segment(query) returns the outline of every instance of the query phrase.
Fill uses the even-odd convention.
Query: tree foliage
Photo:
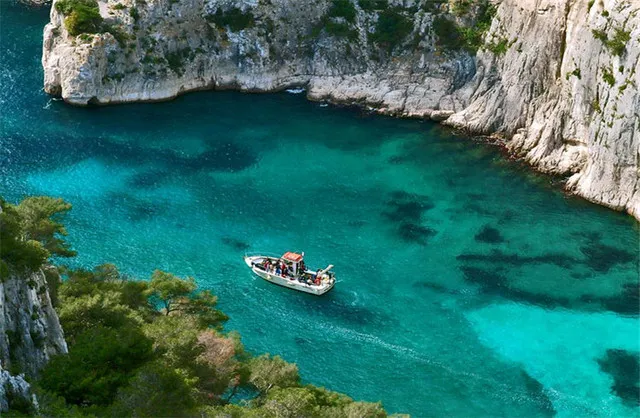
[[[375,31],[369,35],[369,39],[391,52],[394,48],[402,43],[413,30],[413,22],[400,11],[393,9],[386,9],[381,12],[375,27]]]
[[[55,199],[47,197],[31,197],[24,199],[19,205],[12,205],[0,198],[0,262],[0,278],[5,278],[12,272],[34,271],[41,267],[50,256],[70,257],[75,255],[63,238],[67,233],[61,221],[65,214],[71,209],[71,205],[60,199]]]
[[[255,22],[253,14],[249,11],[244,11],[237,7],[233,7],[225,11],[220,8],[213,14],[207,15],[205,19],[221,27],[228,27],[231,31],[236,32],[254,26]]]
[[[281,357],[277,356],[271,357],[268,353],[249,360],[249,367],[251,371],[251,376],[249,381],[260,393],[264,395],[274,388],[282,388],[299,386],[299,375],[297,365],[285,362]]]
[[[81,333],[71,347],[68,355],[63,355],[53,358],[44,370],[40,382],[42,387],[65,398],[68,403],[79,405],[92,405],[105,406],[111,403],[114,399],[118,389],[128,382],[135,369],[151,358],[151,341],[142,334],[138,329],[126,327],[120,327],[116,329],[100,326],[96,326]]]
[[[157,302],[163,307],[163,311],[167,316],[173,313],[179,313],[191,315],[197,318],[203,326],[221,327],[223,322],[229,318],[214,307],[217,305],[217,298],[211,292],[207,290],[195,292],[196,288],[195,280],[191,277],[185,279],[181,279],[170,273],[156,270],[153,274],[149,287],[149,293],[152,299]]]
[[[158,417],[170,415],[175,416],[184,416],[193,415],[196,402],[192,395],[192,389],[183,376],[160,361],[154,361],[148,363],[138,370],[136,374],[126,387],[119,392],[112,410],[115,416]]]
[[[96,0],[61,0],[56,3],[56,10],[66,16],[64,22],[68,32],[73,36],[76,36],[83,33],[99,33],[102,29],[103,19],[100,14],[98,4]]]
[[[60,286],[59,315],[69,343],[69,354],[54,357],[45,368],[38,383],[41,413],[50,416],[88,414],[99,416],[136,416],[141,417],[172,416],[279,417],[374,417],[385,416],[381,404],[359,403],[344,395],[311,385],[301,386],[297,365],[268,354],[255,357],[246,353],[236,332],[225,334],[219,329],[222,323],[205,320],[215,308],[215,297],[208,292],[199,292],[194,279],[181,279],[169,273],[155,271],[150,282],[131,281],[112,265],[106,264],[91,270],[63,271],[67,278]],[[241,388],[245,393],[254,394],[252,400],[241,405],[229,404]]]
[[[217,298],[208,290],[199,290],[193,278],[182,279],[172,274],[156,270],[148,282],[129,279],[110,263],[91,270],[58,269],[66,279],[61,284],[56,269],[45,269],[55,280],[56,306],[69,348],[68,354],[54,356],[33,384],[39,398],[39,413],[43,416],[239,416],[246,417],[311,416],[379,416],[370,411],[383,411],[378,404],[356,403],[346,396],[309,385],[301,386],[297,366],[275,356],[265,355],[254,357],[245,351],[237,333],[223,333],[222,325],[228,318],[216,308]],[[61,220],[72,206],[60,199],[33,196],[14,206],[0,198],[0,277],[40,269],[50,256],[67,257],[75,255],[64,238],[67,232]],[[240,389],[255,396],[248,404],[234,405],[229,403]],[[55,4],[68,13],[66,0]]]
[[[222,326],[227,317],[216,309],[217,298],[208,290],[199,290],[193,278],[182,279],[170,273],[155,271],[149,282],[133,280],[120,273],[114,265],[106,264],[91,270],[60,269],[65,279],[58,287],[58,313],[69,347],[69,353],[53,357],[33,384],[38,394],[40,414],[44,416],[211,416],[274,417],[314,416],[325,417],[354,416],[378,416],[376,411],[384,412],[378,404],[355,403],[347,396],[309,385],[301,386],[297,366],[275,356],[265,355],[254,357],[245,351],[236,333],[223,333]],[[29,265],[30,259],[25,243],[41,250],[32,257],[40,264],[52,253],[64,254],[71,250],[58,236],[67,233],[58,218],[71,208],[60,200],[32,199],[17,207],[0,200],[3,261],[8,260],[13,269],[17,264]],[[240,389],[253,397],[241,405],[229,404]]]

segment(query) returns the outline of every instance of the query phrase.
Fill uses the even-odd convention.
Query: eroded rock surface
[[[11,402],[18,402],[22,405],[32,402],[29,385],[25,380],[25,376],[36,376],[52,355],[67,353],[67,346],[59,320],[52,303],[45,274],[50,276],[50,280],[59,280],[56,270],[51,269],[43,270],[24,275],[15,275],[0,283],[0,413],[16,406]]]

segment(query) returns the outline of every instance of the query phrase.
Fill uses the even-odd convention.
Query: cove
[[[538,175],[504,158],[496,148],[456,136],[432,123],[372,116],[358,110],[322,106],[306,101],[302,95],[249,95],[227,92],[206,92],[188,95],[166,103],[79,109],[51,99],[41,91],[40,50],[47,12],[1,1],[0,94],[2,133],[0,140],[0,194],[12,203],[31,193],[62,197],[75,206],[68,220],[69,240],[78,253],[71,266],[83,268],[110,261],[132,276],[148,277],[155,268],[195,277],[199,285],[219,295],[221,309],[231,317],[226,329],[238,329],[250,351],[276,353],[299,365],[304,380],[366,400],[383,402],[387,410],[419,416],[637,416],[638,400],[620,387],[639,380],[634,367],[617,367],[616,358],[637,360],[640,335],[638,328],[639,225],[632,218],[563,194],[549,177]],[[279,252],[304,249],[309,265],[336,264],[337,288],[321,298],[286,291],[251,276],[241,258],[246,251]]]

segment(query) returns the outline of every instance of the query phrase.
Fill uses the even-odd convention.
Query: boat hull
[[[319,296],[324,294],[331,290],[335,284],[335,280],[328,283],[324,283],[321,285],[308,285],[310,284],[300,282],[296,279],[286,278],[276,274],[268,272],[256,266],[256,262],[265,259],[261,256],[256,256],[254,257],[245,257],[244,259],[246,264],[256,275],[269,282],[280,286],[285,287],[302,292]]]

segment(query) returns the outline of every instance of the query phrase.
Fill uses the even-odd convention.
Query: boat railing
[[[284,253],[263,252],[251,252],[249,253],[245,252],[244,256],[247,257],[265,256],[278,259],[281,259]]]

